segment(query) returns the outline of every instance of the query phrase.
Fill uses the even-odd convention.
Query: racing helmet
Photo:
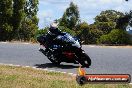
[[[50,29],[57,29],[58,27],[58,23],[56,22],[54,22],[50,24]]]

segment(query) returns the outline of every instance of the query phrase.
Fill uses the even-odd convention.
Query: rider
[[[58,35],[62,35],[63,33],[59,30],[58,25],[58,23],[56,22],[54,22],[50,24],[50,26],[48,34],[46,36],[47,41],[45,42],[48,44],[45,44],[49,46],[47,47],[52,47],[53,42],[53,38],[54,40]]]
[[[49,30],[52,36],[53,35],[57,35],[61,34],[61,32],[58,28],[58,23],[56,22],[54,22],[50,24],[50,26]]]
[[[49,47],[52,47],[53,41],[53,39],[57,37],[58,35],[62,35],[63,33],[59,30],[57,22],[54,22],[50,24],[50,27],[48,32],[46,36],[44,35],[37,38],[37,40],[41,42],[42,44],[44,40],[45,42],[46,40],[45,44],[46,42],[45,46],[46,44],[45,48],[46,46],[48,50]],[[41,51],[43,47],[41,47],[41,45],[39,50]],[[45,51],[46,51],[46,50],[45,49]]]

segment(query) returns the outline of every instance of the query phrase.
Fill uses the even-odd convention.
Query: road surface
[[[38,68],[46,68],[50,70],[63,71],[61,72],[77,73],[78,65],[79,64],[65,63],[61,63],[61,65],[56,67],[57,66],[52,65],[50,61],[44,55],[38,51],[39,47],[39,44],[31,44],[13,43],[0,43],[0,63],[9,64],[19,65],[26,66],[34,66]],[[95,74],[112,74],[110,73],[119,74],[131,74],[132,76],[132,48],[126,48],[106,47],[94,46],[90,46],[84,45],[83,48],[86,52],[91,58],[92,60],[92,66],[91,64],[90,68],[86,68],[86,72],[90,74],[94,73]]]

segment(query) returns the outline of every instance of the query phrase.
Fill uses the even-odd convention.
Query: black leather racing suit
[[[53,39],[54,39],[59,35],[63,35],[63,34],[58,28],[54,29],[55,28],[49,28],[50,34],[49,32],[46,36],[46,42],[47,48],[52,47],[53,43]]]

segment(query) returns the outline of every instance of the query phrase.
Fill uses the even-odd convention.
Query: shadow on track
[[[35,66],[38,68],[56,68],[67,69],[78,68],[80,66],[68,65],[59,64],[61,65],[55,65],[51,63],[46,63],[44,64],[36,64]]]

